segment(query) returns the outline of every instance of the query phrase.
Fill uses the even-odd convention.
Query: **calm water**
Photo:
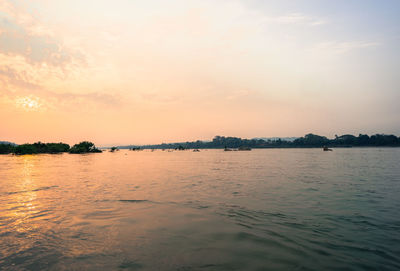
[[[0,269],[9,270],[278,270],[400,270],[400,148],[350,148],[324,152],[319,149],[287,149],[255,150],[248,152],[226,152],[219,150],[169,152],[155,151],[105,153],[84,155],[70,155],[0,156]]]

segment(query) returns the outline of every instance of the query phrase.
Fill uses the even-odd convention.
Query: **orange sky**
[[[216,135],[247,137],[298,136],[311,132],[328,136],[346,133],[391,133],[400,134],[398,77],[395,72],[399,57],[399,21],[391,11],[399,6],[395,1],[383,6],[355,1],[349,7],[346,1],[338,1],[335,6],[326,7],[319,1],[232,1],[79,1],[0,1],[0,139],[21,143],[39,141],[63,141],[71,144],[83,140],[90,140],[100,145],[160,143],[164,142],[209,139]]]

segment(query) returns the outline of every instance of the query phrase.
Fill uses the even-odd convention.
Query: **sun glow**
[[[39,100],[40,99],[35,97],[29,96],[24,96],[26,97],[21,97],[16,99],[16,103],[17,107],[21,108],[27,111],[38,111],[41,109],[42,105]]]

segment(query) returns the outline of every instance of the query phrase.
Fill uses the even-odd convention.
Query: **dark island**
[[[330,139],[324,136],[315,135],[310,133],[303,137],[297,138],[292,141],[283,140],[279,138],[274,140],[256,139],[244,139],[237,137],[232,137],[218,136],[214,137],[212,141],[201,141],[199,140],[190,142],[164,143],[155,145],[133,146],[135,145],[125,146],[119,146],[120,149],[202,149],[249,148],[311,148],[334,147],[400,147],[400,137],[393,135],[377,134],[370,136],[363,134],[356,136],[348,134],[343,135]]]
[[[95,146],[94,143],[88,141],[84,141],[82,142],[74,145],[69,151],[69,153],[73,154],[92,153],[101,153],[102,151]]]
[[[51,154],[64,153],[68,152],[72,154],[93,153],[98,153],[102,151],[95,147],[95,146],[92,142],[84,141],[82,143],[76,144],[71,148],[68,144],[62,143],[46,143],[38,142],[31,144],[26,144],[18,145],[11,143],[6,143],[0,144],[0,154],[14,154],[18,155],[31,154]]]

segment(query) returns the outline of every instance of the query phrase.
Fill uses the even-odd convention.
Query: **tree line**
[[[257,148],[279,148],[320,147],[326,146],[327,147],[366,147],[371,146],[380,147],[384,146],[393,147],[400,147],[400,137],[393,135],[377,134],[370,136],[363,134],[356,136],[348,134],[336,136],[332,139],[322,136],[310,133],[302,137],[298,138],[293,141],[287,141],[279,139],[272,140],[256,139],[244,139],[236,137],[215,136],[212,141],[201,141],[199,140],[190,142],[168,143],[164,143],[155,145],[133,146],[120,146],[121,149],[196,149],[217,148],[238,148],[242,147]],[[39,142],[31,144],[27,144],[17,145],[9,143],[4,144],[0,144],[0,154],[32,154],[47,153],[51,154],[68,152],[74,154],[103,152],[91,142],[84,141],[71,147],[67,144],[63,143],[45,143]]]
[[[71,147],[67,144],[63,143],[46,143],[38,142],[31,144],[24,144],[20,145],[10,144],[0,144],[0,154],[14,154],[18,155],[29,154],[40,154],[45,153],[49,154],[64,153],[66,152],[74,154],[89,153],[98,153],[103,152],[95,146],[94,143],[87,141],[83,141]]]
[[[388,146],[395,147],[400,146],[400,138],[393,135],[377,134],[370,136],[364,134],[360,134],[357,136],[347,134],[339,136],[336,135],[334,139],[329,139],[326,137],[310,133],[302,137],[298,138],[293,141],[287,141],[279,139],[274,140],[254,139],[244,139],[236,137],[215,136],[212,141],[200,141],[200,140],[189,142],[169,143],[165,143],[154,145],[145,145],[140,147],[144,149],[176,149],[182,147],[186,149],[225,148],[237,148],[241,147],[260,148],[288,148],[311,147],[354,147],[358,146],[362,147],[375,146]],[[138,146],[122,146],[119,148],[137,148]]]

